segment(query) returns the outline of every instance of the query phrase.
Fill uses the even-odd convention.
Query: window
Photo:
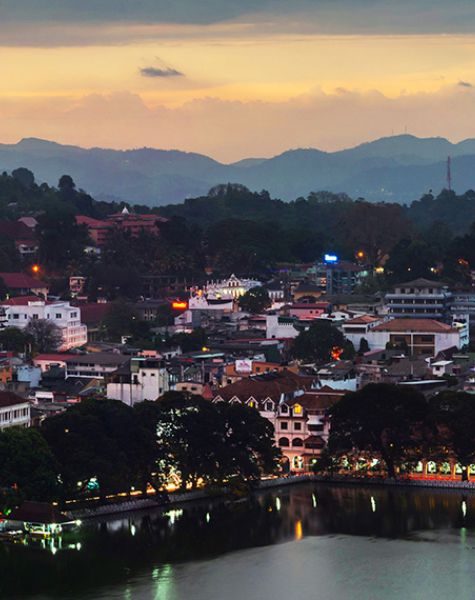
[[[38,320],[39,316],[38,314],[34,314],[33,313],[32,318],[36,320],[37,318]]]
[[[56,313],[55,316],[56,319],[60,319],[62,318],[62,314],[60,313]]]
[[[303,447],[303,442],[301,438],[295,438],[294,440],[293,438],[292,445],[294,447]]]
[[[296,422],[298,423],[294,423],[294,430],[299,431],[303,430],[302,429],[302,423],[300,422]]]
[[[295,404],[293,408],[293,414],[296,415],[302,415],[303,409],[302,411],[302,406],[298,404]]]
[[[278,445],[281,447],[289,447],[289,439],[285,437],[283,437],[278,440]]]
[[[280,428],[283,430],[288,430],[288,422],[284,421],[280,423]]]
[[[284,404],[282,404],[281,407],[281,413],[284,414],[288,414],[289,410],[288,406]]]
[[[268,411],[272,411],[274,406],[273,403],[274,402],[269,401],[265,403],[265,410]]]
[[[13,315],[13,319],[19,319],[19,315],[18,313],[14,313]]]

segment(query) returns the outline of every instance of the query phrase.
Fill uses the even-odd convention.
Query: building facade
[[[79,307],[73,307],[67,301],[53,302],[41,300],[33,296],[25,296],[2,301],[0,305],[4,310],[7,327],[16,327],[22,329],[26,328],[31,321],[38,320],[46,320],[54,324],[60,329],[62,336],[62,342],[58,350],[64,351],[84,345],[87,341],[87,327],[81,323],[81,312]]]
[[[11,392],[4,391],[0,391],[0,431],[12,427],[30,427],[31,422],[30,402]]]
[[[166,392],[170,389],[169,375],[164,362],[159,359],[153,359],[141,357],[134,357],[130,361],[106,377],[108,398],[118,400],[130,406],[146,400],[155,401]]]
[[[421,278],[409,282],[396,285],[394,289],[391,293],[386,294],[385,299],[388,315],[394,318],[415,318],[419,319],[423,318],[440,320],[445,321],[449,317],[452,295],[445,284]]]

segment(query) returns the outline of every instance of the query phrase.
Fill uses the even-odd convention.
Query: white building
[[[227,298],[238,299],[253,287],[261,287],[263,282],[251,279],[238,278],[234,273],[229,278],[224,280],[207,282],[204,291],[209,297],[220,298]]]
[[[157,359],[153,359],[140,357],[134,357],[126,364],[107,376],[107,398],[117,400],[131,406],[144,400],[155,401],[166,392],[170,389],[168,372],[163,361]]]
[[[402,319],[392,319],[384,323],[377,325],[368,331],[365,336],[368,342],[370,349],[383,348],[389,343],[396,347],[407,348],[410,354],[417,355],[435,356],[441,351],[455,347],[460,349],[466,336],[465,332],[444,323],[430,319],[400,318]]]
[[[5,318],[4,322],[9,327],[16,327],[22,329],[26,328],[31,321],[41,319],[47,320],[55,324],[61,330],[63,342],[58,349],[63,351],[84,345],[87,341],[87,326],[81,323],[81,312],[79,307],[72,306],[66,301],[52,302],[41,300],[33,296],[24,296],[2,301],[1,306],[5,312]]]
[[[294,326],[295,320],[288,317],[283,317],[276,315],[266,315],[266,338],[271,339],[293,339],[297,337],[299,333],[297,329]]]
[[[10,427],[29,427],[31,423],[30,404],[28,401],[11,392],[4,391],[0,391],[0,431]]]

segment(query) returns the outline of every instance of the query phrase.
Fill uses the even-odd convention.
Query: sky
[[[115,148],[151,147],[201,152],[226,163],[246,157],[269,157],[291,148],[311,147],[332,151],[380,137],[407,132],[421,137],[442,136],[455,141],[475,136],[475,0],[80,0],[0,0],[0,143],[15,143],[24,137],[38,137],[69,144]]]

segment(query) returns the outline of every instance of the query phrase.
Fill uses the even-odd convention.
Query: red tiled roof
[[[400,318],[391,320],[376,326],[371,331],[403,332],[405,331],[421,333],[452,333],[458,331],[449,325],[432,319],[424,319]]]
[[[103,319],[110,307],[109,303],[86,303],[77,305],[81,312],[81,321],[82,323],[90,326],[99,324]]]
[[[14,240],[34,240],[35,238],[34,231],[29,227],[22,222],[16,221],[0,220],[0,235],[7,237]]]
[[[46,288],[48,287],[46,283],[40,280],[21,272],[0,272],[0,277],[4,282],[7,288],[16,289],[30,288],[31,289]]]
[[[0,391],[0,406],[1,408],[27,403],[25,402],[29,402],[23,398],[12,392],[6,391]]]
[[[105,228],[109,228],[112,226],[111,224],[101,220],[95,219],[85,215],[76,215],[76,223],[80,225],[87,225],[88,227]]]
[[[316,309],[314,308],[327,309],[330,305],[330,303],[326,302],[317,302],[315,303],[294,303],[290,305],[289,306],[290,309]]]
[[[27,296],[21,296],[8,299],[9,300],[0,301],[0,305],[5,306],[27,306],[31,302],[41,302],[47,304],[52,304],[52,301],[46,301],[39,297],[32,295]]]
[[[65,362],[69,359],[73,359],[75,355],[63,353],[42,353],[44,354],[39,354],[34,358],[34,362],[38,361]]]
[[[215,398],[220,397],[227,401],[231,400],[233,397],[237,397],[241,402],[245,402],[252,397],[258,400],[264,400],[269,397],[275,401],[279,400],[282,393],[291,393],[300,390],[310,389],[315,378],[300,376],[287,370],[283,370],[268,377],[267,376],[248,378],[244,378],[237,382],[219,389],[215,394]]]
[[[370,315],[362,315],[346,321],[345,321],[344,325],[349,325],[368,324],[380,320],[378,317],[374,317]]]

